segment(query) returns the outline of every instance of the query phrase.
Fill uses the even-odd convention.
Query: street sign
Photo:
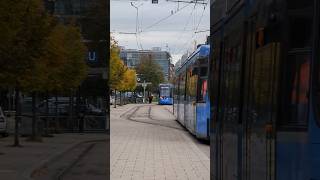
[[[142,85],[140,86],[144,87],[145,85],[145,87],[150,84],[153,84],[149,82],[144,82],[146,83],[137,83],[138,86]]]
[[[152,4],[158,4],[158,0],[152,0]]]

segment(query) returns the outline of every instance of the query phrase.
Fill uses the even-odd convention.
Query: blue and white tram
[[[200,45],[197,50],[188,57],[176,71],[176,80],[174,85],[175,87],[174,111],[178,121],[184,126],[193,134],[198,138],[203,139],[209,139],[209,120],[210,104],[207,91],[207,80],[208,66],[209,52],[210,48],[209,45]]]
[[[210,137],[211,153],[211,180],[320,180],[320,79],[320,51],[319,40],[320,0],[280,0],[272,1],[250,0],[229,1],[223,0],[215,0],[211,5],[211,44],[214,48],[210,59],[209,88],[212,114],[211,119]]]
[[[159,84],[159,105],[173,105],[173,99],[172,94],[173,96],[172,88],[172,84]]]

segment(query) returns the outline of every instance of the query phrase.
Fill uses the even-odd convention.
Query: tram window
[[[199,74],[198,73],[198,68],[196,67],[194,68],[193,68],[192,72],[192,76]]]
[[[291,30],[290,37],[290,41],[291,39],[290,46],[292,48],[300,48],[309,47],[311,46],[312,38],[312,18],[302,17],[292,17],[290,20],[290,32]]]
[[[196,99],[196,91],[198,75],[197,71],[194,75],[193,69],[194,70],[198,68],[193,68],[191,72],[191,68],[190,71],[189,69],[187,75],[186,94],[189,99],[190,98],[191,101],[195,101]]]
[[[200,70],[200,77],[208,76],[207,75],[207,67],[201,67]]]
[[[309,7],[313,7],[314,1],[312,0],[300,1],[302,0],[287,0],[288,4],[288,9],[301,9]]]
[[[238,3],[240,3],[240,0],[227,0],[226,3],[227,9],[228,11],[232,8]]]
[[[205,98],[207,94],[207,80],[205,79],[199,79],[199,83],[197,89],[197,102],[204,102],[206,98]]]
[[[288,56],[288,62],[286,68],[287,68],[286,73],[286,84],[285,101],[285,105],[283,113],[284,117],[280,123],[280,126],[285,128],[296,129],[307,128],[308,111],[309,93],[310,69],[310,60],[311,56],[307,53],[299,53],[293,53]]]
[[[181,73],[179,77],[179,87],[178,85],[179,91],[178,89],[179,93],[179,99],[180,101],[184,101],[185,99],[185,82],[184,73]]]

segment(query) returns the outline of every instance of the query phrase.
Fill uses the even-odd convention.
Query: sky
[[[123,46],[127,49],[142,49],[146,50],[155,47],[161,47],[162,50],[169,51],[172,57],[172,62],[174,63],[180,59],[182,55],[188,51],[191,52],[194,50],[195,44],[204,44],[209,33],[210,21],[210,5],[176,2],[170,2],[166,0],[158,0],[159,4],[152,4],[150,0],[111,0],[110,27],[111,34],[118,42],[119,46]],[[137,8],[138,10],[138,23],[136,23],[137,15]],[[205,2],[209,2],[209,0],[202,0]],[[131,5],[131,1],[136,8]],[[192,0],[183,0],[187,2]],[[134,33],[139,32],[137,35]]]

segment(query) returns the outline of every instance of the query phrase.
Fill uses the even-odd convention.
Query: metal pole
[[[145,103],[145,97],[146,99],[145,94],[146,84],[144,80],[143,86],[144,90],[144,94],[143,103]]]

